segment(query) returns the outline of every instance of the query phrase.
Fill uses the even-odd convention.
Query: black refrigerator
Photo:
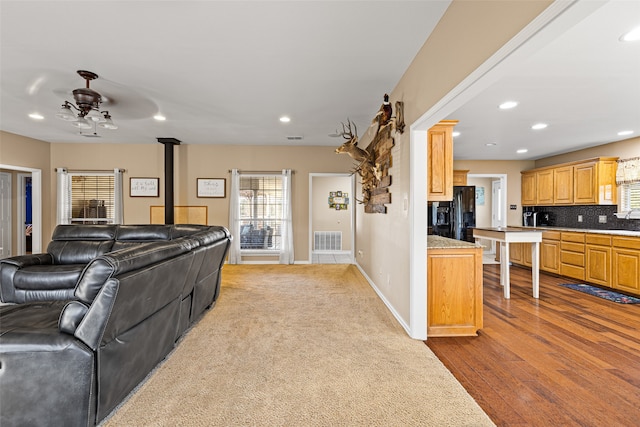
[[[453,193],[453,200],[450,202],[432,202],[429,211],[429,225],[432,229],[433,234],[454,239],[475,242],[473,235],[473,229],[476,225],[475,186],[454,186]]]

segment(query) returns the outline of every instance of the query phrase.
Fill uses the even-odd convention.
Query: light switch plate
[[[605,215],[600,215],[599,218],[599,223],[607,223],[607,216]]]

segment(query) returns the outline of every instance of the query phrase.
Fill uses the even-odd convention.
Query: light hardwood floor
[[[432,338],[425,342],[498,426],[640,426],[640,305],[618,304],[559,286],[563,283],[580,283],[572,280],[540,273],[540,300],[532,299],[530,270],[518,267],[511,267],[511,300],[504,300],[499,282],[499,265],[484,265],[484,326],[478,337]]]

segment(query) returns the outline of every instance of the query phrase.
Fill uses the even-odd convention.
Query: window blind
[[[622,199],[621,203],[622,207],[621,211],[628,211],[632,209],[640,209],[640,182],[629,184],[622,184],[621,195],[622,195]]]
[[[123,220],[122,174],[124,170],[116,169],[112,172],[102,171],[69,171],[64,168],[57,168],[57,224],[121,224]]]

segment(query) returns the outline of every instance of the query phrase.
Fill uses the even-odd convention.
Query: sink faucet
[[[630,219],[632,213],[635,212],[640,212],[640,208],[634,208],[627,212],[626,216],[625,214],[625,219]]]

